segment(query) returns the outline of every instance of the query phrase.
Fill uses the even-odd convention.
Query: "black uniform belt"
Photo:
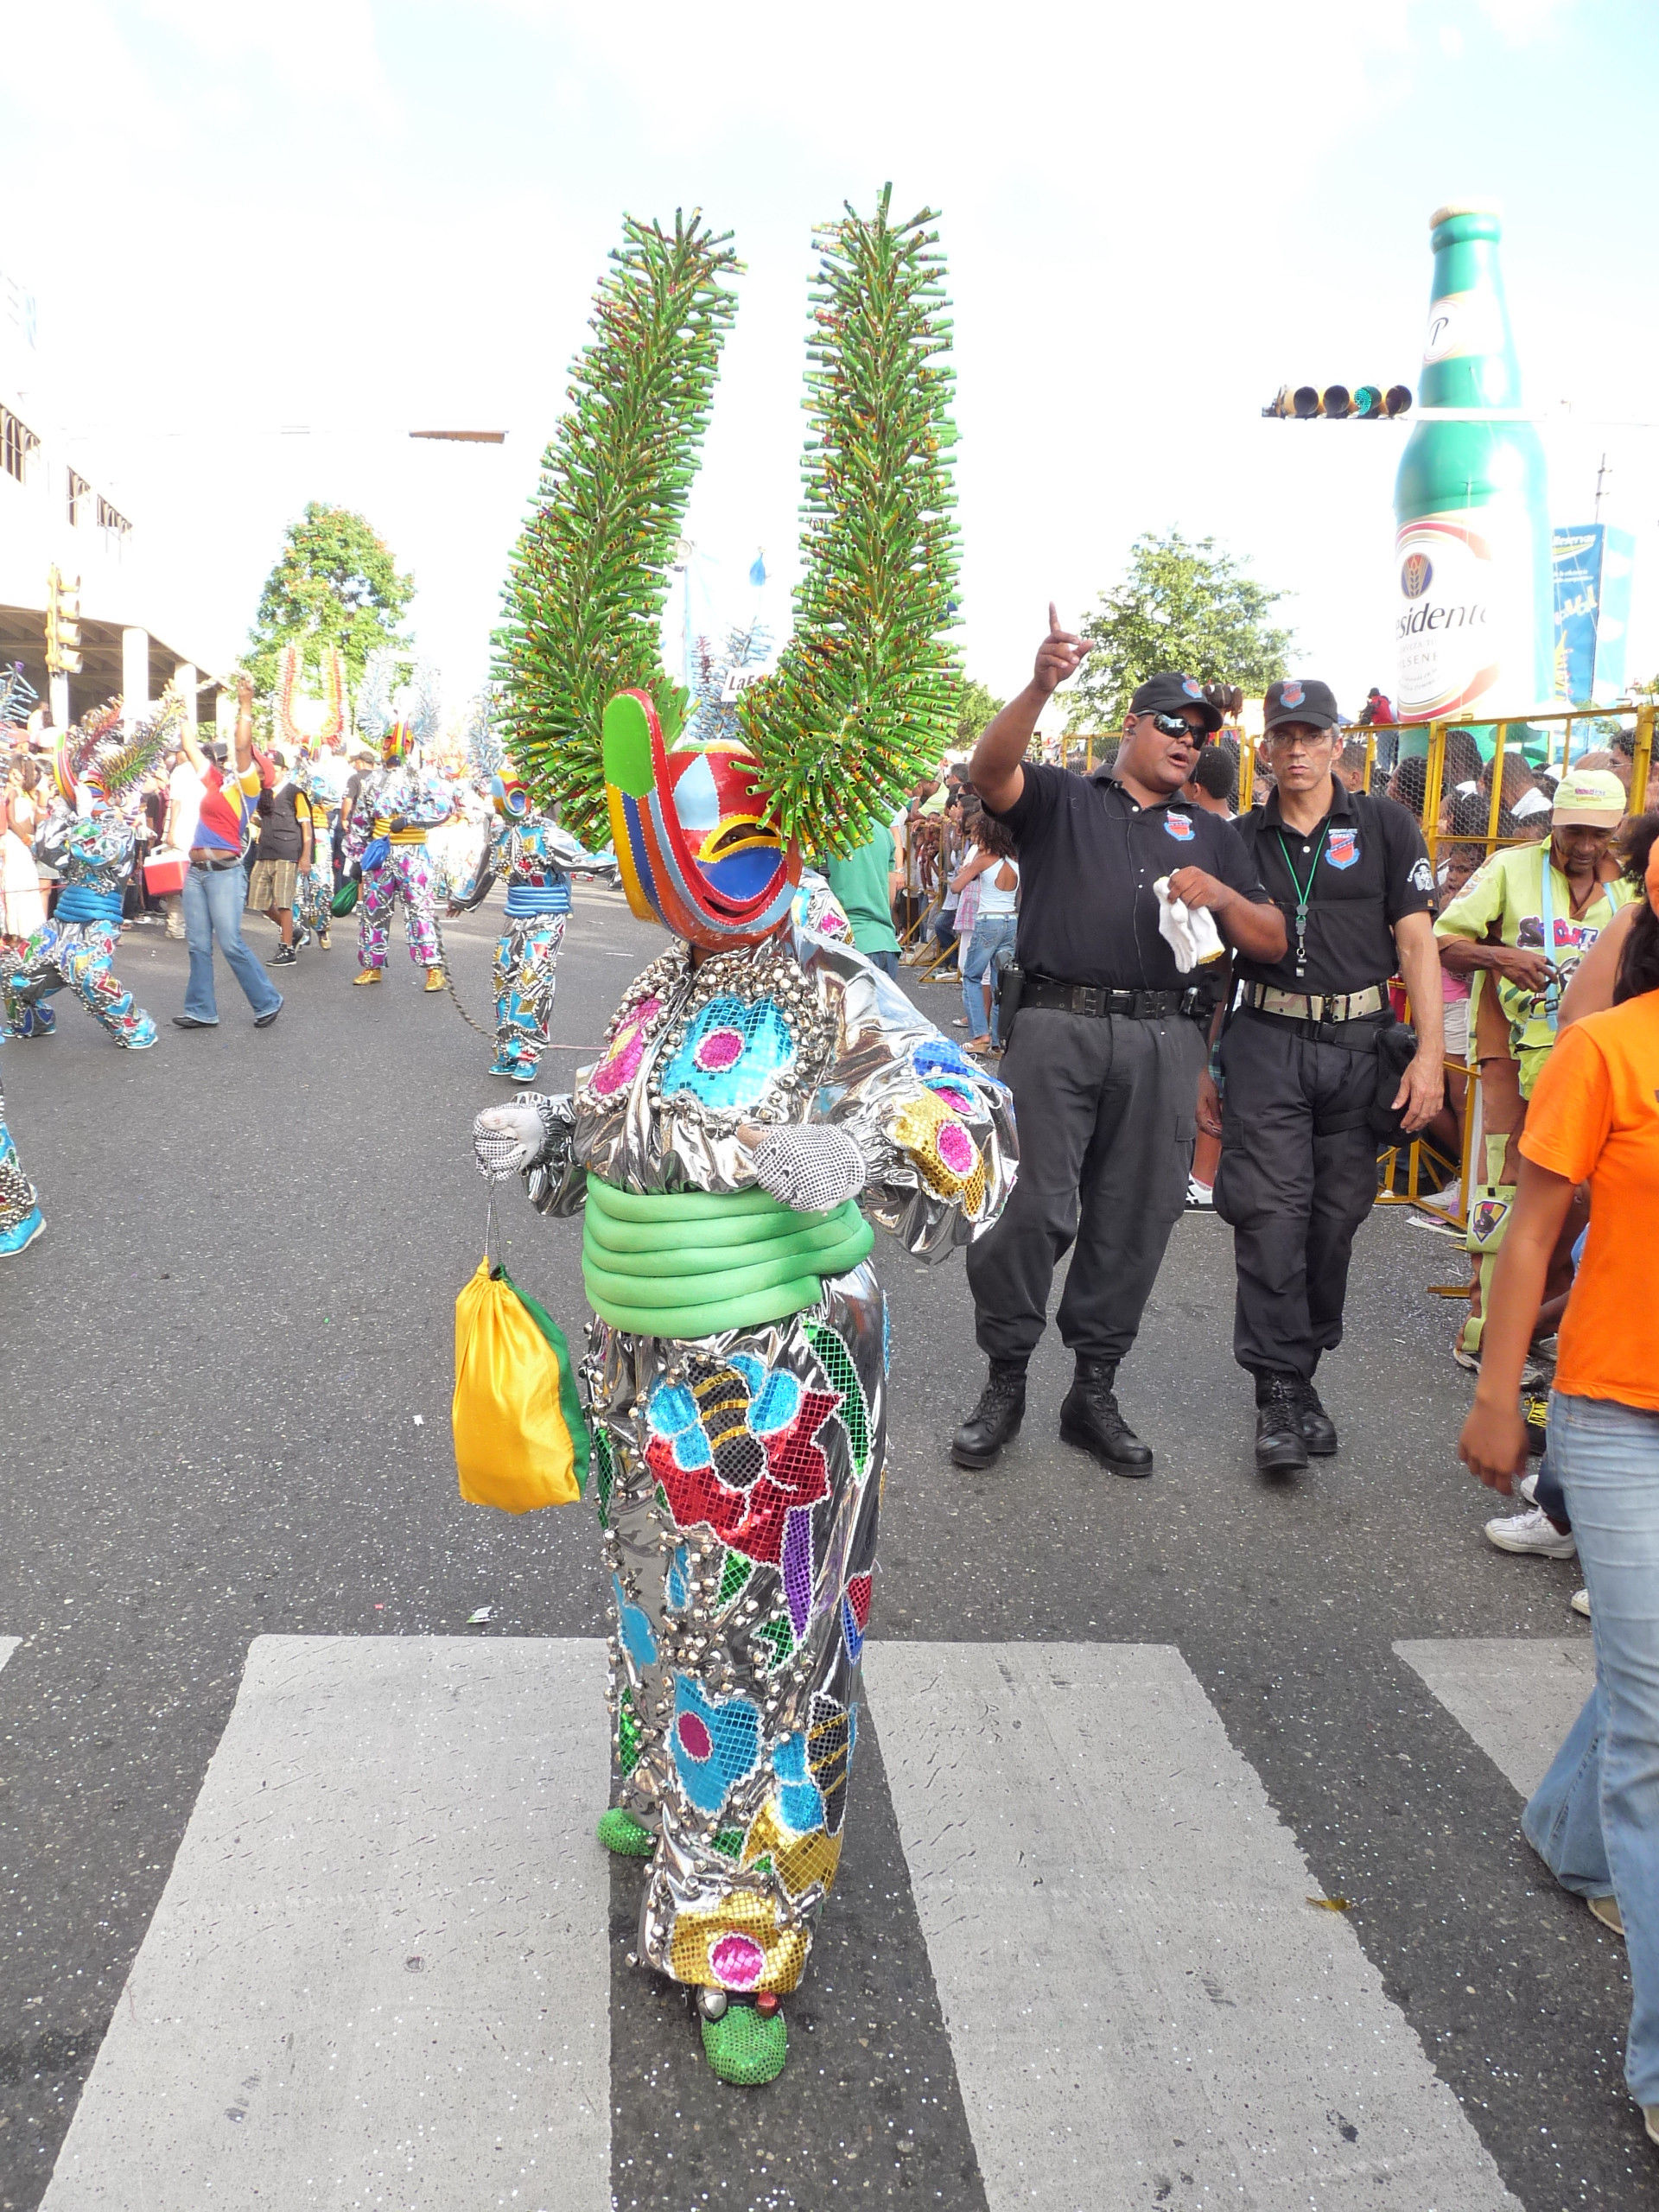
[[[1206,988],[1193,986],[1181,991],[1117,988],[1073,982],[1029,974],[1025,978],[1020,1001],[1021,1007],[1046,1007],[1090,1017],[1116,1016],[1140,1020],[1166,1018],[1179,1014],[1207,1019],[1215,1001]]]

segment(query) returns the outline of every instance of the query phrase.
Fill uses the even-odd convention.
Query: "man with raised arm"
[[[1115,1386],[1185,1197],[1194,1134],[1194,1106],[1214,994],[1196,969],[1184,970],[1164,932],[1159,886],[1191,912],[1207,909],[1224,942],[1259,960],[1282,957],[1287,936],[1233,826],[1179,798],[1220,716],[1192,677],[1160,673],[1135,691],[1115,761],[1088,776],[1024,758],[1051,693],[1079,668],[1088,645],[1060,626],[1053,607],[1030,682],[979,737],[969,773],[987,809],[1014,834],[1021,866],[1022,897],[1015,950],[1021,995],[1001,1072],[1014,1091],[1022,1152],[1018,1181],[1001,1222],[968,1255],[979,1344],[990,1361],[987,1387],[953,1442],[957,1465],[988,1467],[1021,1425],[1027,1363],[1043,1329],[1055,1266],[1076,1245],[1057,1324],[1076,1361],[1076,1378],[1060,1411],[1060,1436],[1124,1476],[1147,1475],[1154,1455],[1119,1413]]]

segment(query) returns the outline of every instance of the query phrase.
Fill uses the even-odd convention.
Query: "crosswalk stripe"
[[[1595,1681],[1593,1647],[1586,1637],[1570,1640],[1471,1638],[1396,1641],[1392,1649],[1414,1670],[1519,1793],[1529,1797],[1541,1779]]]
[[[291,2212],[325,2205],[512,2206],[532,2212],[609,2212],[610,2193],[608,1872],[590,1832],[609,1784],[602,1644],[593,1640],[269,1637],[253,1643],[238,1698],[66,2140],[43,2203],[47,2212],[196,2212],[216,2204]]]
[[[20,1646],[21,1638],[8,1637],[0,1637],[0,1669],[3,1669],[12,1654]]]
[[[1036,2204],[1052,2212],[1173,2199],[1417,2212],[1519,2212],[1491,2160],[1340,1913],[1309,1910],[1318,1885],[1178,1650],[1157,1646],[887,1643],[868,1648],[865,1678],[990,2212]]]

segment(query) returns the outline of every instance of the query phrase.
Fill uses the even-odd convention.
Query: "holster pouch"
[[[998,971],[995,987],[999,1038],[1005,1053],[1010,1041],[1014,1022],[1023,996],[1025,980],[1024,971],[1016,962],[1010,961]]]

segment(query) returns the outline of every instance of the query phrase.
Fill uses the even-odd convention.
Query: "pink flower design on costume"
[[[693,1056],[695,1065],[705,1072],[722,1072],[733,1067],[744,1051],[746,1041],[743,1033],[735,1027],[721,1027],[707,1032],[698,1042]]]
[[[970,1136],[961,1122],[953,1118],[941,1122],[937,1132],[935,1141],[939,1158],[946,1168],[954,1175],[966,1179],[978,1161],[978,1154]]]
[[[662,1008],[663,1000],[654,995],[641,1001],[618,1030],[606,1057],[594,1073],[590,1087],[602,1096],[608,1097],[629,1084],[637,1072],[643,1057],[646,1032]]]
[[[741,1991],[753,1989],[765,1968],[765,1954],[760,1945],[748,1936],[730,1932],[722,1935],[711,1948],[709,1957],[710,1967],[722,1986]]]

